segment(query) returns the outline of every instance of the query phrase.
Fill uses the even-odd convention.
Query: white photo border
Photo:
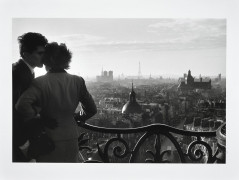
[[[239,55],[238,51],[239,43],[239,2],[235,0],[227,1],[229,0],[94,0],[45,0],[0,0],[0,10],[1,26],[0,30],[2,38],[0,42],[1,52],[1,63],[2,67],[1,74],[1,107],[0,134],[1,145],[0,156],[0,179],[94,179],[148,179],[239,179],[239,171],[237,171],[238,153],[238,139],[239,135],[238,131],[239,123],[237,114],[238,114],[239,91],[238,80]],[[12,96],[11,92],[12,44],[12,18],[214,18],[227,19],[227,56],[226,60],[227,92],[227,143],[226,164],[201,165],[197,164],[82,164],[62,163],[58,164],[52,163],[12,163],[11,142],[11,117],[12,112],[11,108]]]

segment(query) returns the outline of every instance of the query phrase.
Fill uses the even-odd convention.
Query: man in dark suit
[[[42,34],[29,32],[18,37],[21,59],[17,62],[12,65],[12,84],[13,102],[12,106],[13,112],[13,162],[26,162],[30,160],[22,153],[20,147],[23,146],[27,141],[27,135],[24,129],[24,125],[23,120],[20,114],[15,110],[15,105],[17,101],[21,95],[29,86],[31,82],[34,78],[34,68],[39,66],[39,68],[43,67],[42,58],[44,54],[45,45],[46,45],[48,41]]]

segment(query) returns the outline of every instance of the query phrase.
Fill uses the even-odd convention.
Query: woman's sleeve
[[[40,100],[41,92],[39,88],[34,81],[29,88],[21,95],[16,104],[15,107],[18,112],[21,113],[21,114],[26,121],[31,119],[37,115],[39,113],[40,109]]]
[[[81,102],[84,113],[84,114],[78,117],[80,121],[84,121],[88,119],[97,113],[97,109],[94,101],[92,97],[88,91],[86,87],[85,82],[83,78],[82,77],[80,83],[80,87],[79,91],[80,93],[80,97],[79,101]]]

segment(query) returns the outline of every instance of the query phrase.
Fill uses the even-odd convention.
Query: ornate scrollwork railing
[[[101,145],[100,142],[96,142],[96,147],[93,154],[98,154],[98,159],[90,158],[84,162],[112,162],[112,159],[123,159],[125,160],[120,162],[131,162],[129,163],[137,162],[143,157],[143,162],[168,163],[172,162],[191,163],[213,163],[218,162],[219,159],[217,157],[220,152],[220,148],[214,146],[217,144],[217,131],[207,132],[202,132],[188,131],[175,128],[167,125],[161,124],[154,124],[146,126],[135,128],[107,128],[84,124],[85,125],[80,125],[80,127],[91,133],[99,133],[108,134],[109,138],[105,138],[105,142]],[[182,147],[182,142],[175,136],[185,137],[189,137],[190,141],[186,149]],[[127,134],[132,136],[128,140],[131,138],[137,138],[135,144],[129,143],[123,136]],[[82,141],[86,142],[87,140],[91,140],[91,138],[83,140],[84,133],[79,140],[79,146],[82,145]],[[80,146],[80,150],[87,149],[88,152],[93,151],[93,147],[82,147]],[[165,145],[166,146],[174,149],[172,154],[172,149],[165,149]],[[169,147],[167,144],[171,144]]]

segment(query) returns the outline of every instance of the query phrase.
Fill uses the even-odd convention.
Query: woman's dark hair
[[[48,41],[42,34],[33,32],[29,32],[24,34],[23,35],[18,37],[19,46],[20,52],[21,57],[23,57],[23,53],[26,52],[32,53],[33,51],[37,49],[38,46],[42,46],[45,47],[45,46],[48,42]]]
[[[61,43],[59,46],[58,43],[54,42],[51,43],[47,44],[45,48],[45,51],[43,60],[43,64],[51,68],[52,69],[69,69],[69,65],[71,61],[72,55],[72,54],[69,49],[67,49],[66,45]]]

